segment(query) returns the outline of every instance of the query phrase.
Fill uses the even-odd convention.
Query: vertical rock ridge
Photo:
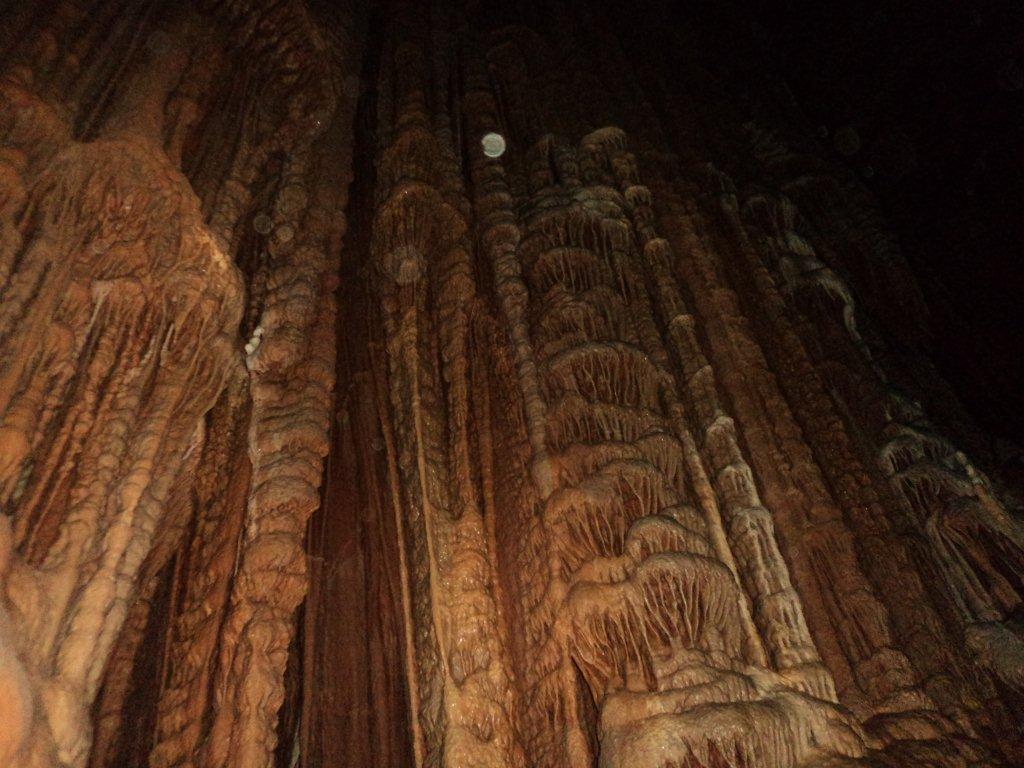
[[[679,49],[664,63],[597,9],[522,0],[505,6],[388,0],[363,5],[319,0],[67,0],[46,4],[17,0],[0,27],[0,768],[316,768],[329,765],[516,768],[1009,767],[1018,761],[1024,676],[1024,528],[981,434],[934,372],[928,308],[897,242],[856,177],[821,154],[783,84],[754,68],[757,51],[697,13],[689,26],[659,32],[638,15],[635,27]]]

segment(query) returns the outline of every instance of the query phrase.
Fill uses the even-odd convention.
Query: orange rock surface
[[[869,197],[847,171],[816,155],[791,121],[774,124],[699,65],[670,87],[646,82],[604,27],[558,3],[514,27],[457,2],[324,3],[310,0],[15,2],[0,26],[0,768],[316,768],[339,765],[486,768],[1013,767],[1024,754],[1024,522],[1013,490],[966,449],[977,436],[952,400],[923,355],[893,355],[927,320],[913,277]],[[901,295],[907,311],[873,319],[861,295]]]

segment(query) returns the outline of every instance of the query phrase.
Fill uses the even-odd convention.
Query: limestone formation
[[[743,92],[717,74],[694,19],[693,66],[667,83],[628,56],[599,16],[562,3],[521,3],[522,24],[452,0],[333,3],[310,0],[16,0],[0,27],[0,768],[317,768],[336,765],[459,768],[1013,767],[1024,753],[1024,520],[1012,487],[974,448],[983,441],[926,358],[927,311],[897,244],[856,179],[819,149],[789,103]]]

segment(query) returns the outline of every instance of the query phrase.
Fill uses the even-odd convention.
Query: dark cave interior
[[[1024,213],[1024,5],[1001,1],[876,3],[870,2],[819,3],[802,0],[731,0],[727,2],[651,2],[636,4],[597,4],[595,14],[608,20],[634,58],[672,80],[673,57],[688,48],[672,42],[697,14],[707,35],[720,34],[719,45],[747,32],[741,49],[758,52],[747,68],[739,56],[734,77],[741,81],[758,75],[750,70],[769,62],[771,77],[784,79],[825,151],[854,170],[874,195],[916,273],[931,312],[933,355],[975,418],[993,433],[1008,439],[1024,430],[1024,401],[1019,383],[1024,377]]]

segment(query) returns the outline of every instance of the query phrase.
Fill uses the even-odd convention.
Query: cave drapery
[[[729,62],[746,54],[709,44],[697,18],[677,38],[689,64],[671,73],[629,55],[598,11],[559,1],[491,7],[445,0],[354,3],[301,0],[63,0],[12,3],[0,27],[0,768],[313,768],[349,765],[466,768],[795,768],[799,766],[1014,766],[1024,753],[1024,534],[1019,491],[989,463],[983,437],[929,361],[928,311],[898,245],[857,178],[825,154],[782,83],[737,81]]]

